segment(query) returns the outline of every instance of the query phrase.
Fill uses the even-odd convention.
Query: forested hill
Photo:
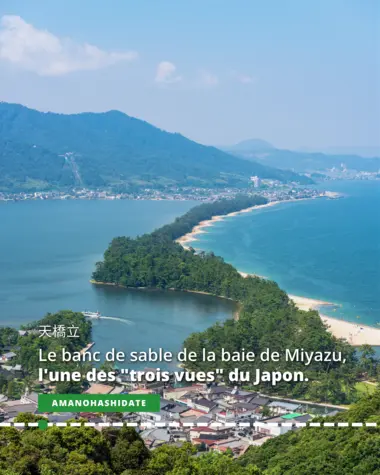
[[[32,147],[23,143],[4,140],[0,135],[0,191],[8,191],[37,190],[52,187],[54,188],[71,187],[75,185],[75,177],[73,176],[72,169],[63,156],[60,156],[50,151],[40,147]]]
[[[39,112],[20,105],[1,102],[0,107],[0,190],[22,190],[69,186],[110,187],[120,191],[131,191],[140,187],[189,186],[213,187],[227,186],[247,187],[251,175],[280,180],[284,182],[293,181],[305,184],[312,182],[309,178],[289,171],[279,170],[255,162],[251,162],[232,156],[213,147],[203,146],[176,133],[169,133],[159,129],[148,123],[117,111],[102,113],[85,113],[69,115]]]
[[[319,351],[341,351],[347,363],[315,361],[306,367],[300,362],[281,361],[277,363],[269,362],[241,363],[238,370],[250,372],[253,380],[256,368],[265,371],[303,371],[308,381],[293,383],[281,382],[275,387],[269,382],[254,387],[265,393],[270,392],[290,396],[340,403],[352,401],[355,396],[356,357],[353,348],[347,343],[332,336],[325,327],[317,312],[306,312],[298,310],[276,283],[254,277],[243,278],[234,267],[212,253],[208,254],[185,249],[173,240],[192,229],[197,222],[215,215],[250,206],[256,199],[240,197],[235,200],[218,202],[194,208],[171,224],[135,239],[120,237],[114,239],[105,253],[103,262],[98,262],[92,278],[96,281],[136,288],[140,287],[204,292],[232,299],[240,303],[241,309],[238,321],[228,319],[225,323],[215,325],[203,332],[192,334],[183,345],[201,355],[202,348],[211,349],[220,355],[222,347],[234,352],[248,349],[257,355],[267,347],[282,354],[287,349],[293,350],[301,348],[308,352]],[[222,368],[226,374],[237,366],[234,362],[206,362],[187,363],[188,370],[205,371]],[[259,197],[255,204],[263,203]]]
[[[334,417],[321,418],[314,421],[333,422],[336,426],[337,422],[362,423],[376,423],[378,427],[329,427],[309,428],[289,432],[285,435],[270,440],[259,448],[250,448],[243,457],[238,460],[238,464],[247,469],[252,466],[256,466],[262,475],[307,475],[311,474],[348,475],[367,475],[380,473],[380,389],[371,396],[364,398],[347,411],[341,413]]]

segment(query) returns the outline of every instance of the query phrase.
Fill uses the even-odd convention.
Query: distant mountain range
[[[244,153],[258,153],[270,151],[275,150],[275,147],[267,141],[259,139],[249,139],[240,142],[232,146],[226,147],[219,147],[223,150],[232,152],[237,153],[239,152]]]
[[[0,190],[12,191],[33,190],[79,186],[94,188],[109,187],[121,191],[130,191],[148,187],[162,188],[168,185],[185,186],[216,187],[230,186],[247,187],[251,175],[288,182],[292,181],[306,184],[312,182],[309,178],[290,171],[279,170],[262,163],[242,159],[213,147],[203,146],[176,133],[168,133],[142,121],[117,111],[102,113],[85,113],[69,115],[39,112],[20,105],[1,102],[0,107]]]
[[[354,155],[367,158],[371,158],[380,157],[380,146],[374,146],[370,147],[358,146],[347,147],[343,146],[333,146],[335,147],[330,147],[318,149],[307,147],[302,147],[296,150],[297,151],[311,153],[315,153],[317,152],[330,155]]]
[[[265,141],[256,139],[246,140],[235,145],[226,147],[220,147],[221,149],[238,157],[259,162],[264,165],[293,171],[299,173],[303,173],[324,172],[332,168],[340,168],[343,163],[346,168],[359,171],[376,172],[380,169],[380,158],[366,158],[350,153],[329,153],[298,151],[294,151],[277,149],[272,145]],[[342,148],[336,148],[336,152],[344,150]],[[375,150],[375,147],[370,150]]]

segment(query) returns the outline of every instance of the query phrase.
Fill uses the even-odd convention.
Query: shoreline
[[[235,216],[255,210],[270,207],[283,202],[299,201],[312,198],[303,198],[305,199],[293,200],[273,201],[263,205],[253,206],[242,210],[229,213],[225,215],[220,215],[212,216],[211,219],[202,221],[195,226],[194,226],[192,230],[174,241],[182,245],[186,249],[190,249],[187,243],[198,240],[195,236],[199,234],[206,233],[205,228],[212,226],[217,222],[222,221],[226,218]]]
[[[339,306],[330,302],[288,294],[289,299],[293,301],[297,308],[304,311],[314,310],[319,312],[320,317],[327,326],[330,332],[336,337],[346,339],[350,345],[357,347],[366,344],[373,346],[380,346],[380,330],[375,327],[363,324],[356,324],[349,321],[328,316],[324,314],[320,313],[321,307],[326,306]],[[239,317],[240,307],[240,303],[228,297],[215,295],[204,291],[188,290],[170,288],[164,290],[171,291],[182,292],[199,294],[227,300],[235,302],[238,307],[234,312],[232,318],[236,321]],[[161,291],[158,289],[151,289],[147,287],[130,287],[117,284],[90,280],[91,285],[108,286],[112,286],[118,288],[130,290]],[[264,277],[237,271],[244,277]]]
[[[306,311],[313,310],[318,311],[321,319],[325,323],[329,330],[335,337],[344,339],[353,346],[359,346],[366,344],[373,346],[380,346],[380,329],[369,325],[353,323],[347,320],[331,317],[320,313],[321,308],[325,306],[332,306],[336,307],[340,306],[334,303],[310,298],[288,294],[289,297],[300,310]],[[197,225],[193,227],[192,231],[177,239],[176,242],[187,250],[191,247],[189,243],[197,240],[197,235],[208,232],[204,229],[211,226],[217,222],[222,221],[226,218],[249,212],[254,210],[273,206],[282,203],[299,201],[312,198],[305,198],[303,199],[287,200],[270,202],[264,205],[255,206],[239,211],[231,213],[225,215],[215,216],[208,220],[202,221]],[[265,279],[266,277],[255,274],[238,271],[242,277],[246,278],[250,276],[257,277]]]
[[[236,320],[238,319],[241,305],[238,301],[236,301],[229,297],[223,296],[215,295],[209,292],[193,290],[181,289],[171,288],[161,289],[146,287],[130,287],[119,284],[97,281],[92,279],[89,281],[92,285],[107,286],[111,286],[124,289],[132,290],[156,291],[169,291],[180,292],[191,293],[209,296],[220,299],[227,300],[235,303],[237,307],[233,314],[233,319]]]
[[[380,329],[369,325],[355,323],[342,319],[328,316],[320,312],[324,306],[339,306],[339,305],[329,302],[298,296],[288,294],[289,297],[299,309],[305,311],[314,310],[318,311],[321,319],[328,327],[331,333],[338,338],[344,338],[353,346],[360,346],[364,344],[368,344],[372,346],[380,346]]]

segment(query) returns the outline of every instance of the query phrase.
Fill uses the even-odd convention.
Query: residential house
[[[231,432],[231,428],[223,427],[215,427],[209,426],[197,427],[199,426],[190,428],[189,432],[190,438],[193,443],[193,439],[204,439],[217,441],[218,440],[227,439]]]
[[[21,398],[21,403],[24,404],[35,404],[37,407],[38,403],[38,393],[34,392],[26,392]],[[27,412],[26,410],[25,412]]]
[[[189,405],[189,406],[207,413],[216,408],[217,408],[217,404],[204,398],[200,398],[198,399],[194,399]]]
[[[131,377],[129,374],[121,374],[121,373],[116,376],[116,382],[121,385],[127,389],[132,390],[134,390],[138,388],[138,385],[134,382],[132,382]]]
[[[161,422],[168,421],[179,421],[181,413],[188,411],[188,406],[176,404],[174,401],[169,401],[161,398],[160,403],[160,411],[155,413],[151,412],[140,412],[142,420],[147,421]]]
[[[232,410],[223,410],[221,411],[216,413],[215,417],[217,422],[224,423],[234,422],[236,417],[234,411]]]
[[[179,402],[186,402],[186,400],[196,396],[200,394],[204,389],[204,385],[194,384],[195,385],[185,387],[173,388],[165,388],[163,392],[163,396],[165,399],[172,400]]]
[[[32,403],[26,404],[27,403],[23,403],[22,404],[20,400],[16,401],[10,401],[13,402],[17,402],[17,404],[9,404],[5,405],[2,409],[4,413],[5,418],[9,420],[12,420],[20,414],[23,413],[30,413],[34,414],[37,410],[37,405]]]
[[[2,355],[1,356],[0,358],[1,362],[8,362],[15,358],[17,356],[15,352],[9,351],[11,352],[7,352]]]
[[[272,415],[277,415],[287,413],[293,413],[297,411],[301,406],[302,405],[294,403],[290,403],[283,401],[271,401],[267,406],[271,411]]]
[[[159,428],[161,429],[148,429],[141,432],[140,435],[144,442],[147,448],[152,449],[161,445],[169,443],[175,441],[169,430]]]
[[[249,400],[250,403],[258,406],[263,407],[270,403],[270,399],[268,398],[257,395],[258,396],[256,396]]]
[[[250,403],[246,402],[238,402],[240,403],[235,403],[232,407],[232,411],[234,412],[235,416],[236,419],[249,417],[253,417],[253,416],[257,418],[260,414],[261,410],[261,406],[257,404]]]
[[[220,441],[216,441],[213,445],[210,446],[210,450],[220,453],[226,452],[227,450],[231,450],[233,454],[237,457],[241,456],[249,448],[250,444],[241,440],[240,438],[231,438],[229,439]]]
[[[225,397],[223,398],[230,404],[234,404],[240,402],[252,402],[252,399],[256,398],[258,393],[249,391],[245,391],[234,388],[234,389],[229,392],[231,393],[226,393]]]
[[[109,394],[115,388],[112,386],[99,383],[94,383],[90,385],[90,386],[85,392],[85,394]]]
[[[54,423],[58,423],[65,422],[71,419],[76,419],[78,418],[78,414],[74,413],[71,413],[67,412],[69,413],[55,414],[48,414],[48,416],[47,417],[49,422]]]
[[[19,364],[17,364],[13,366],[7,365],[2,365],[2,369],[12,373],[17,377],[21,377],[23,375],[22,366]]]
[[[194,423],[200,417],[206,415],[205,412],[194,409],[188,409],[188,410],[181,413],[180,416],[180,422],[183,424],[187,424]]]
[[[273,437],[284,434],[288,432],[297,428],[296,423],[304,423],[310,420],[313,417],[307,414],[294,413],[292,414],[286,414],[282,416],[273,417],[260,421],[255,424],[255,429],[258,433]]]

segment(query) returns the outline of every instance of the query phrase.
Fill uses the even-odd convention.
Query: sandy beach
[[[239,211],[229,213],[225,215],[213,216],[210,220],[206,220],[202,221],[192,229],[192,231],[188,233],[176,240],[180,244],[186,249],[190,248],[189,243],[197,240],[197,235],[208,232],[204,229],[213,225],[218,221],[222,221],[226,218],[235,216],[255,210],[259,209],[274,206],[282,201],[274,201],[263,205],[255,206],[250,207]]]
[[[330,332],[338,338],[345,338],[352,346],[360,346],[364,344],[368,344],[372,346],[380,346],[380,328],[365,325],[327,316],[320,312],[320,317],[328,327]],[[218,222],[230,217],[262,208],[273,206],[283,201],[274,201],[263,205],[255,206],[239,211],[220,216],[214,216],[209,220],[202,221],[189,232],[175,241],[187,249],[190,247],[189,243],[197,240],[197,235],[207,232],[206,228],[211,226]],[[289,295],[289,297],[299,309],[304,311],[313,310],[321,311],[324,306],[339,306],[333,303],[294,295]],[[244,277],[252,276],[264,278],[264,276],[238,271]]]
[[[380,329],[375,327],[347,321],[336,318],[330,317],[320,313],[320,317],[329,328],[332,334],[339,338],[345,338],[352,346],[360,346],[364,344],[368,344],[374,346],[380,346]],[[300,310],[315,310],[320,311],[325,306],[336,305],[332,303],[293,295],[289,295],[289,297],[296,305]]]

